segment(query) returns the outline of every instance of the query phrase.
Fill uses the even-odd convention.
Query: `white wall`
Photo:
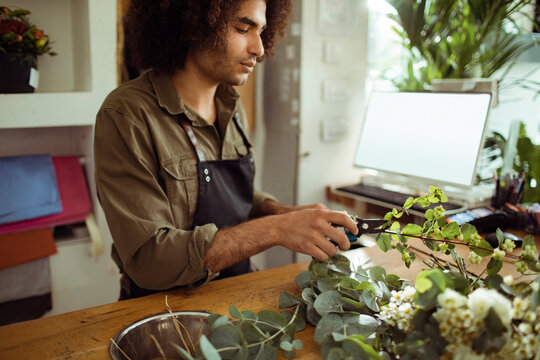
[[[327,9],[321,9],[323,3],[333,3],[329,1],[318,1],[307,0],[303,1],[302,30],[301,92],[300,97],[301,110],[300,127],[300,154],[310,154],[300,158],[297,184],[298,192],[297,199],[299,204],[307,204],[317,202],[326,203],[325,186],[332,184],[344,184],[358,182],[360,178],[359,170],[353,167],[353,158],[364,112],[367,54],[367,25],[368,16],[367,1],[343,1],[347,15],[341,13],[341,9],[336,9],[335,19],[328,19]],[[327,126],[336,137],[332,140],[322,139],[322,126]],[[328,29],[329,20],[336,20],[335,25],[338,29]],[[339,28],[340,23],[347,25]]]

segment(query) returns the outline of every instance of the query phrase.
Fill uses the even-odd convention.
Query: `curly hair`
[[[205,48],[210,49],[220,49],[225,47],[226,35],[229,22],[245,0],[131,0],[131,4],[127,12],[125,20],[125,28],[126,44],[133,64],[141,70],[152,68],[157,71],[171,73],[184,66],[187,54],[191,49]],[[265,56],[272,55],[274,46],[278,39],[284,36],[289,15],[292,7],[291,0],[266,0],[267,5],[266,14],[267,26],[261,35],[262,42],[265,50]]]

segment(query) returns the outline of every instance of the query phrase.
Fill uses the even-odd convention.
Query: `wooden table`
[[[0,327],[0,359],[109,359],[109,349],[110,339],[126,326],[145,317],[166,312],[165,295],[172,311],[194,311],[201,310],[228,315],[229,305],[234,304],[241,310],[252,310],[256,312],[263,310],[278,310],[280,293],[286,291],[299,296],[300,290],[295,283],[296,276],[308,268],[308,261],[282,267],[211,282],[196,290],[184,289],[160,293],[141,298],[117,302],[50,317]],[[297,353],[300,358],[311,359],[319,359],[319,347],[313,340],[314,328],[309,326],[297,335],[304,342],[304,348]]]
[[[251,310],[257,312],[263,310],[278,310],[280,293],[284,291],[299,296],[300,290],[295,283],[296,275],[307,269],[309,262],[303,262],[282,267],[211,282],[196,290],[184,289],[160,293],[141,298],[113,303],[46,318],[0,327],[0,359],[108,359],[110,339],[126,326],[145,317],[166,312],[165,295],[172,311],[192,311],[201,310],[228,315],[229,304],[234,304],[241,310]],[[419,272],[428,267],[421,261],[429,258],[429,254],[416,250],[417,259],[408,270],[400,260],[400,254],[394,250],[384,253],[375,245],[374,247],[354,250],[372,259],[373,263],[384,267],[388,273],[394,273],[406,279],[414,280]],[[304,344],[303,349],[297,352],[298,358],[307,359],[319,359],[320,347],[314,340],[314,327],[309,325],[296,335]],[[504,263],[503,272],[516,274],[512,263]],[[536,237],[536,243],[540,246],[540,237]]]

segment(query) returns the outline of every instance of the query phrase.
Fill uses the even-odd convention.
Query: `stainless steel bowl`
[[[181,357],[171,343],[177,344],[183,348],[186,348],[174,324],[174,317],[180,322],[179,328],[188,347],[192,346],[189,337],[193,344],[197,345],[202,334],[209,335],[211,327],[207,322],[206,317],[210,314],[202,312],[193,312],[179,311],[181,312],[165,313],[156,315],[142,319],[130,325],[118,333],[110,344],[109,351],[113,360],[123,360],[127,359],[126,355],[132,360],[164,359],[151,335],[155,337],[167,359],[181,359]]]

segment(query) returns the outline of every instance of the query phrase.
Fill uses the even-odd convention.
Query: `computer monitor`
[[[354,160],[354,165],[361,168],[378,170],[387,175],[386,179],[398,178],[402,174],[410,184],[421,186],[428,185],[457,187],[469,190],[474,184],[479,155],[482,148],[490,105],[491,95],[483,93],[394,92],[390,93],[374,92],[370,96]]]

